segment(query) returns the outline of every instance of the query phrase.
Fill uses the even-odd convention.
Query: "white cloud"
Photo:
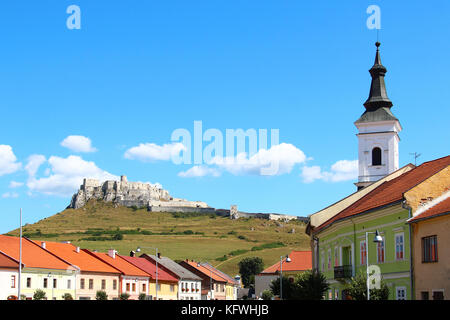
[[[9,185],[9,188],[16,188],[20,187],[24,185],[25,184],[21,182],[11,181]]]
[[[306,155],[292,144],[282,143],[281,144],[273,146],[269,149],[261,149],[255,154],[249,158],[246,153],[241,153],[234,157],[229,157],[221,158],[217,157],[212,160],[212,163],[225,170],[235,175],[280,175],[290,173],[295,165],[306,161]]]
[[[269,149],[261,149],[255,154],[250,157],[245,152],[241,153],[234,157],[216,157],[212,159],[208,165],[195,166],[184,172],[180,172],[178,176],[185,177],[196,177],[209,175],[216,177],[220,176],[222,170],[237,176],[244,175],[280,175],[290,173],[295,165],[306,161],[306,155],[292,144],[282,143],[274,146]]]
[[[186,150],[186,147],[181,143],[175,143],[165,144],[161,146],[153,143],[142,143],[125,151],[124,157],[128,159],[144,161],[165,160],[171,160],[172,156],[179,155],[180,152]]]
[[[197,177],[210,176],[217,177],[221,175],[220,171],[215,168],[211,168],[207,166],[196,166],[192,167],[186,171],[178,173],[178,176],[183,177]]]
[[[35,154],[28,157],[28,161],[25,167],[25,169],[28,173],[30,177],[36,176],[35,175],[36,173],[39,168],[46,160],[45,156],[37,154]]]
[[[50,176],[39,178],[31,177],[27,183],[28,188],[33,192],[39,192],[49,195],[68,196],[76,192],[85,177],[97,179],[101,181],[110,180],[117,180],[120,178],[97,167],[95,163],[91,161],[84,161],[81,157],[72,155],[65,158],[51,156],[48,161],[50,168]]]
[[[13,173],[17,171],[21,168],[21,164],[20,162],[16,162],[17,160],[16,156],[14,154],[11,146],[7,145],[0,145],[0,176]]]
[[[61,142],[61,146],[65,147],[75,152],[94,152],[98,150],[92,146],[91,140],[87,137],[79,135],[71,135],[67,137]]]
[[[305,183],[310,183],[316,180],[321,180],[329,182],[336,182],[352,180],[356,180],[358,176],[358,160],[339,160],[331,166],[331,171],[322,171],[319,166],[303,166],[301,176]]]
[[[19,194],[15,192],[7,192],[3,194],[2,193],[2,198],[18,198],[19,196]]]

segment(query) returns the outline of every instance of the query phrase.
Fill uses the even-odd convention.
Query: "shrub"
[[[46,294],[43,290],[39,289],[38,289],[34,292],[33,297],[33,299],[36,300],[45,300],[46,298]]]
[[[191,230],[185,230],[183,233],[187,235],[193,234],[195,233]]]
[[[322,272],[316,271],[306,271],[296,276],[295,281],[295,294],[294,298],[300,300],[322,300],[326,292],[329,288],[326,278]]]
[[[141,300],[146,300],[147,296],[145,293],[141,293],[141,295],[140,293],[138,299]]]
[[[269,290],[264,290],[262,293],[261,298],[264,300],[272,300],[273,296],[274,296],[272,292]]]
[[[71,294],[70,293],[66,293],[62,295],[63,300],[73,300],[73,298]]]
[[[116,233],[113,237],[112,236],[113,240],[123,240],[123,234],[119,233]]]
[[[367,300],[367,278],[365,272],[359,272],[355,277],[351,279],[351,283],[347,286],[348,294],[351,296],[352,300]],[[386,284],[385,281],[381,280],[380,287],[379,289],[370,289],[370,300],[387,300],[389,296],[389,289]]]
[[[120,293],[119,299],[122,300],[128,300],[130,296],[128,293],[122,293],[121,295]]]
[[[239,234],[238,239],[245,240],[248,238],[244,237],[246,236],[240,235]]]
[[[96,300],[107,300],[108,298],[108,297],[105,291],[100,290],[96,292]]]

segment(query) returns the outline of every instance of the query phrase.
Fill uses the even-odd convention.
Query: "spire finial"
[[[377,46],[377,51],[380,46],[381,44],[378,40],[375,44],[376,48]]]

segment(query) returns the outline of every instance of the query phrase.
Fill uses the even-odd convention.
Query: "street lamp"
[[[156,300],[158,300],[158,260],[157,262],[158,256],[158,248],[152,247],[144,247],[142,248],[155,249],[156,253],[155,259],[156,265],[156,286],[155,290],[156,294]],[[137,247],[136,252],[140,252],[141,251],[141,247]]]
[[[282,300],[282,268],[283,260],[283,256],[281,256],[280,259],[280,300]],[[291,260],[287,254],[286,256],[286,261],[287,263],[291,262]]]
[[[20,208],[20,229],[19,248],[19,273],[18,278],[19,276],[18,283],[18,298],[20,301],[21,297],[21,284],[22,266],[22,208]]]
[[[383,242],[383,238],[380,235],[378,230],[374,231],[376,232],[366,232],[366,264],[367,282],[366,280],[367,288],[367,300],[370,300],[370,291],[369,272],[369,251],[368,238],[368,234],[375,234],[375,236],[373,242],[375,243],[379,243]]]
[[[212,283],[212,269],[209,268],[210,272],[210,300],[214,299],[213,298]],[[207,263],[197,263],[197,267],[208,265]]]

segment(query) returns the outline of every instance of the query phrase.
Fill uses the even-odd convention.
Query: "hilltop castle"
[[[82,207],[91,199],[100,199],[107,202],[112,202],[119,205],[130,207],[146,208],[150,211],[167,212],[214,212],[214,208],[209,207],[205,202],[197,201],[190,201],[183,199],[171,197],[168,191],[148,183],[134,182],[128,182],[126,176],[121,176],[120,181],[115,181],[109,180],[102,183],[98,180],[85,178],[77,193],[73,195],[69,208],[77,209]]]

